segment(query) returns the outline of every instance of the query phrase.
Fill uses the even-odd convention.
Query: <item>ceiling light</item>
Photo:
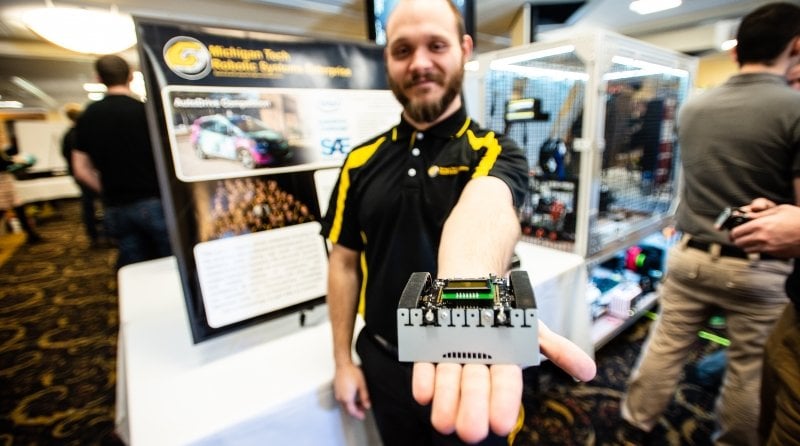
[[[736,47],[738,42],[736,39],[731,39],[723,42],[722,42],[720,46],[721,50],[726,51],[730,50]]]
[[[682,0],[638,0],[631,2],[629,6],[630,10],[642,15],[654,13],[678,7],[682,4]]]
[[[92,82],[94,83],[84,83],[83,86],[84,91],[91,93],[98,92],[103,93],[107,91],[107,87],[104,84],[96,82]]]
[[[146,98],[146,91],[143,73],[139,71],[134,71],[132,74],[132,80],[129,85],[132,92],[142,98]]]
[[[22,102],[16,101],[0,101],[0,108],[22,108],[23,106]]]
[[[23,15],[23,21],[28,28],[43,38],[59,46],[77,52],[91,54],[108,54],[121,52],[133,46],[136,42],[134,25],[130,15],[121,14],[114,10],[97,10],[81,8],[49,6],[30,10]]]

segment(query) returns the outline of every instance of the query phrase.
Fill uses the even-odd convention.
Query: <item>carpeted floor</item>
[[[115,257],[113,250],[91,250],[82,229],[77,201],[61,202],[53,214],[39,220],[37,229],[44,239],[43,243],[19,246],[0,268],[0,445],[67,445],[120,444],[113,435],[116,339],[118,322],[116,282],[113,264]]]
[[[60,202],[52,216],[38,221],[38,229],[46,241],[39,244],[18,246],[0,268],[0,445],[120,445],[114,433],[115,358],[118,321],[116,280],[113,268],[115,252],[108,249],[91,249],[81,227],[77,201]],[[651,322],[644,318],[597,353],[599,376],[590,383],[578,383],[546,363],[536,373],[527,370],[525,396],[526,422],[514,445],[625,445],[620,426],[619,403],[626,381]],[[708,445],[713,423],[710,412],[715,394],[684,378],[675,399],[652,436],[652,445]],[[692,352],[694,358],[719,347],[699,339]]]

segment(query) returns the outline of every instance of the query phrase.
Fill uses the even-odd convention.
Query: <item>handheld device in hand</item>
[[[538,315],[534,294],[526,271],[512,271],[508,279],[491,275],[484,278],[433,279],[428,272],[413,272],[406,285],[399,302],[397,313],[399,360],[409,362],[441,362],[464,363],[536,365],[540,364],[538,337]]]
[[[714,225],[716,229],[720,230],[725,229],[729,230],[750,220],[745,214],[745,213],[738,208],[730,207],[726,207],[719,215]]]

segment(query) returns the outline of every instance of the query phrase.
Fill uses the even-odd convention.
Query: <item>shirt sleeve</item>
[[[321,222],[321,234],[333,243],[338,244],[354,250],[363,250],[363,243],[357,217],[357,200],[354,195],[356,189],[353,183],[353,172],[343,168],[331,194],[329,205],[326,213]]]
[[[523,202],[528,189],[528,162],[523,152],[515,142],[506,136],[500,135],[498,138],[502,149],[496,161],[490,170],[489,175],[496,177],[504,181],[508,186],[511,191],[515,207],[521,206]]]

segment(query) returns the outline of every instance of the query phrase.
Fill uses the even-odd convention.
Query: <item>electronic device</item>
[[[512,271],[507,279],[492,275],[486,278],[433,279],[428,272],[416,272],[411,275],[400,298],[397,313],[399,360],[409,362],[443,362],[462,363],[538,365],[540,361],[538,335],[538,313],[532,286],[526,271]]]
[[[732,207],[726,207],[719,215],[716,220],[714,225],[716,229],[720,230],[725,229],[729,230],[750,220],[750,218],[746,217],[745,212],[738,208]]]

